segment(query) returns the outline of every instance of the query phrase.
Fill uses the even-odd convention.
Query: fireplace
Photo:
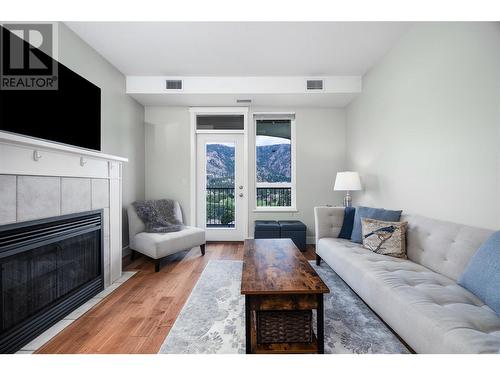
[[[104,289],[103,267],[103,210],[98,210],[52,218],[0,226],[0,353],[13,353],[82,304]]]

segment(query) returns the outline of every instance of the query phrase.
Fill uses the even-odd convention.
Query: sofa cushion
[[[205,243],[205,231],[199,228],[186,226],[181,231],[166,233],[149,233],[143,232],[139,233],[133,237],[130,246],[133,249],[138,249],[142,253],[154,259],[158,259],[182,250],[187,250]]]
[[[457,281],[460,276],[463,272],[471,257],[481,245],[494,232],[491,230],[473,227],[434,219],[416,215],[402,215],[401,220],[408,222],[407,233],[407,256],[411,260],[445,276]]]
[[[351,238],[353,227],[355,212],[356,211],[355,207],[345,207],[344,210],[344,217],[341,229],[338,238],[349,239]]]
[[[418,353],[500,353],[500,319],[495,312],[474,295],[450,279],[409,260],[384,256],[372,252],[355,243],[337,238],[323,238],[318,241],[317,252],[350,287],[409,345]]]
[[[353,230],[351,236],[351,241],[361,244],[362,242],[362,227],[361,218],[367,218],[379,220],[396,222],[400,220],[402,210],[395,211],[391,210],[387,210],[379,208],[375,208],[359,206],[356,209],[353,226]]]
[[[459,284],[473,293],[477,296],[495,311],[500,317],[500,231],[497,231],[489,237],[487,241],[483,244],[473,256],[459,280]]]

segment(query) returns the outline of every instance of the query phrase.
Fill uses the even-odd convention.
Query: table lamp
[[[334,188],[335,191],[345,191],[346,193],[343,202],[344,207],[350,207],[352,203],[352,199],[349,191],[357,191],[362,190],[361,184],[359,176],[357,172],[349,171],[346,171],[337,173]]]

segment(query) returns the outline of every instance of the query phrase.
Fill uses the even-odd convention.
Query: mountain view
[[[291,148],[290,144],[278,144],[274,145],[269,145],[257,146],[256,150],[257,182],[291,182]],[[207,187],[228,187],[234,185],[235,148],[228,145],[220,144],[207,144]]]
[[[256,146],[256,150],[257,182],[291,182],[291,144],[277,144],[275,145]]]
[[[206,154],[207,162],[207,187],[230,187],[234,186],[234,176],[235,154],[235,148],[224,144],[207,144],[207,156]]]
[[[235,147],[230,144],[212,143],[206,145],[207,171],[206,218],[208,227],[234,227],[235,209],[234,175],[235,161]],[[291,182],[291,147],[288,143],[270,144],[265,143],[257,146],[256,150],[257,182]],[[257,189],[257,206],[291,206],[291,188],[271,188],[265,187]]]

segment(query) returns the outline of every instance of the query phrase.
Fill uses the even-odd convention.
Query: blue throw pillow
[[[500,316],[500,230],[490,236],[480,247],[470,260],[459,280],[459,284],[473,293],[492,309]]]
[[[355,207],[345,207],[344,212],[344,217],[343,222],[338,238],[349,239],[351,239],[351,237],[353,226],[356,208],[355,210]]]
[[[366,218],[384,221],[396,222],[400,221],[401,210],[393,211],[395,210],[387,210],[379,208],[374,208],[360,206],[356,208],[351,238],[351,242],[362,243],[362,228],[361,219]]]

